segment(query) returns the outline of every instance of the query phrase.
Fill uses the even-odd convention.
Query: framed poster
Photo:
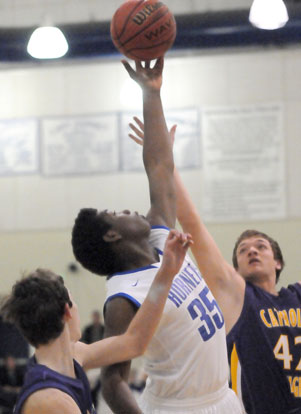
[[[19,119],[15,120],[0,120],[0,175],[17,175],[32,174],[38,172],[39,168],[39,158],[38,135],[38,121],[33,119]]]
[[[114,113],[110,114],[103,114],[95,116],[67,117],[44,119],[41,124],[42,144],[42,172],[47,176],[70,175],[79,175],[114,172],[118,170],[119,166],[118,141],[118,115]]]
[[[196,168],[200,167],[201,161],[200,150],[201,146],[200,139],[200,118],[198,108],[189,108],[185,109],[169,110],[165,113],[167,125],[169,129],[175,124],[177,124],[176,136],[174,146],[174,157],[177,168],[181,169],[192,168]],[[120,143],[121,169],[125,171],[144,171],[142,159],[142,147],[133,142],[128,136],[129,132],[132,132],[129,126],[129,122],[133,123],[133,117],[138,116],[142,121],[143,117],[141,113],[122,112],[120,123]]]
[[[203,162],[204,170],[204,218],[209,221],[228,221],[272,219],[284,218],[286,214],[285,167],[282,109],[281,105],[257,105],[245,107],[222,108],[208,109],[203,112],[203,150],[204,158]]]

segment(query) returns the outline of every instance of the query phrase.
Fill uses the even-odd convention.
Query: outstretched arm
[[[175,168],[174,173],[177,201],[177,217],[184,231],[192,235],[194,242],[191,249],[199,268],[209,287],[216,299],[224,315],[227,333],[229,332],[238,319],[242,309],[245,289],[245,283],[235,270],[224,258],[214,240],[208,231],[199,214],[177,170]],[[134,119],[137,125],[131,123],[130,126],[134,133],[129,135],[136,143],[144,145],[144,126],[140,119],[136,117]],[[173,143],[175,132],[175,125],[170,129],[170,139]]]
[[[196,261],[197,265],[210,289],[218,303],[224,315],[227,334],[237,321],[240,315],[244,301],[245,283],[243,279],[229,263],[225,260],[213,238],[202,221],[198,212],[178,172],[175,169],[175,180],[177,192],[177,217],[184,231],[190,231],[194,240],[194,244],[191,249]]]
[[[124,334],[107,338],[89,345],[79,342],[75,345],[78,358],[84,369],[96,368],[105,365],[109,365],[135,358],[143,354],[155,331],[159,323],[174,276],[179,272],[184,260],[187,250],[193,243],[190,235],[182,233],[176,230],[171,230],[166,241],[162,264],[150,288],[145,300],[133,319],[130,323],[128,328]]]
[[[133,69],[127,61],[122,61],[131,78],[135,80],[141,87],[143,92],[143,112],[145,128],[145,141],[143,149],[143,159],[145,168],[149,181],[150,201],[151,207],[147,217],[152,225],[166,225],[171,228],[174,228],[176,217],[176,205],[173,172],[174,166],[172,148],[164,116],[160,94],[162,83],[162,74],[164,62],[164,58],[159,58],[152,69],[150,66],[150,62],[146,62],[144,67],[141,62],[136,62],[136,70]]]

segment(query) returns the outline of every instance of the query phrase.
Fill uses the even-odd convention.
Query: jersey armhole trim
[[[121,272],[115,273],[109,276],[107,280],[109,280],[116,276],[119,276],[127,274],[131,274],[139,272],[150,269],[154,268],[158,268],[156,266],[152,265],[148,265],[146,266],[132,270],[128,271]],[[157,249],[159,252],[159,253],[161,252]]]
[[[170,228],[166,226],[155,225],[150,227],[152,228],[150,229],[164,229],[170,231]]]
[[[128,300],[134,304],[137,308],[140,308],[141,304],[139,301],[138,301],[133,297],[132,296],[122,292],[120,293],[119,293],[109,296],[105,302],[104,307],[105,307],[107,303],[117,297],[122,297]]]

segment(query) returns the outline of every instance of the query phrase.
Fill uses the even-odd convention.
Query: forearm
[[[145,127],[144,132],[145,141],[143,151],[143,158],[146,171],[150,179],[150,175],[152,172],[155,176],[162,175],[162,171],[173,174],[173,157],[170,139],[165,120],[162,105],[160,93],[162,84],[162,75],[164,64],[164,57],[159,57],[152,68],[149,61],[143,64],[139,61],[135,62],[136,69],[135,71],[125,59],[122,62],[130,77],[136,81],[141,86],[143,94],[143,110]],[[154,173],[155,167],[158,171]]]
[[[143,110],[145,129],[145,136],[143,150],[143,157],[146,169],[152,164],[163,166],[171,172],[172,174],[174,166],[173,161],[172,147],[163,111],[162,103],[160,95],[160,90],[143,90]]]
[[[132,350],[136,355],[131,355],[131,359],[143,354],[148,344],[155,332],[160,321],[163,311],[171,286],[174,274],[170,273],[167,268],[162,266],[158,271],[156,276],[144,301],[139,310],[130,324],[126,333],[129,338],[131,338],[132,346]]]
[[[227,264],[213,238],[207,229],[201,218],[197,209],[192,200],[190,195],[183,182],[177,170],[175,168],[174,175],[176,188],[177,202],[177,217],[184,232],[191,233],[194,243],[191,247],[192,252],[199,268],[205,278],[208,278],[217,279],[223,276],[228,268],[228,264]],[[211,281],[207,279],[207,283]]]
[[[119,377],[113,376],[113,378],[107,378],[105,374],[102,377],[102,394],[106,402],[114,414],[120,414],[128,413],[135,414],[143,414],[139,407],[137,403],[136,399],[131,390],[127,382],[123,379]]]
[[[189,227],[190,231],[186,230],[193,236],[194,241],[195,225],[197,221],[200,226],[201,219],[188,191],[186,188],[178,171],[175,167],[174,170],[174,179],[176,191],[177,205],[177,210],[176,212],[178,221],[179,221],[184,231],[186,231],[185,229]]]

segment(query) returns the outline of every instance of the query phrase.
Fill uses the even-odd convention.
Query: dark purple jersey
[[[247,282],[246,287],[244,303],[241,315],[227,337],[228,354],[231,371],[231,386],[242,400],[248,414],[301,414],[301,285],[297,283],[281,289],[278,296],[273,295]]]
[[[17,402],[14,409],[14,414],[21,414],[22,407],[28,397],[36,391],[47,388],[54,388],[66,393],[71,396],[78,406],[82,414],[97,414],[92,403],[90,388],[87,377],[82,367],[74,359],[74,366],[76,378],[69,377],[61,374],[43,365],[38,364],[35,359],[35,357],[30,359],[27,369],[24,384],[19,394]]]

